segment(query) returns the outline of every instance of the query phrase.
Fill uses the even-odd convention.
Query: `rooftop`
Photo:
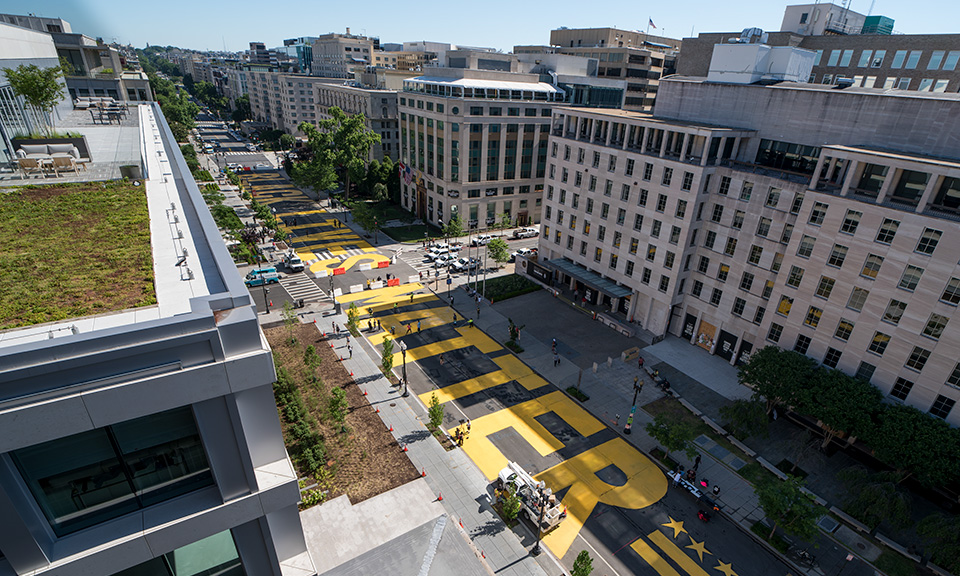
[[[405,84],[410,83],[429,84],[439,86],[448,86],[467,89],[505,89],[515,91],[520,91],[546,93],[564,93],[550,84],[542,82],[527,82],[500,80],[487,80],[483,79],[427,76],[420,76],[406,80]]]

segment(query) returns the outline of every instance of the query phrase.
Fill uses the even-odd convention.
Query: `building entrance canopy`
[[[623,287],[608,279],[604,278],[598,274],[568,260],[559,258],[557,259],[540,261],[541,265],[542,264],[566,274],[578,280],[584,284],[588,285],[603,293],[615,298],[623,298],[628,297],[633,293],[630,289]]]

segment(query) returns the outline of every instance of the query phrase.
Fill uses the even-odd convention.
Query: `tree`
[[[373,232],[378,228],[378,224],[375,213],[366,201],[358,201],[353,204],[351,214],[355,222],[360,225],[363,229],[369,233]]]
[[[440,402],[435,392],[431,396],[428,411],[430,423],[435,429],[439,429],[443,423],[444,413],[444,407]]]
[[[506,241],[501,238],[493,238],[487,243],[486,247],[488,255],[499,265],[501,265],[509,259],[509,249]]]
[[[877,529],[882,522],[887,521],[899,528],[905,528],[911,524],[910,505],[910,494],[901,488],[899,475],[891,472],[872,472],[861,466],[851,466],[841,471],[838,475],[847,489],[847,497],[844,503],[844,510],[871,528],[871,534],[875,534]]]
[[[281,316],[285,326],[287,328],[289,337],[289,343],[292,345],[296,343],[295,332],[296,327],[299,322],[298,316],[290,301],[285,301],[281,312]]]
[[[319,147],[315,148],[312,140],[308,140],[308,146],[310,150],[310,157],[305,161],[294,163],[289,175],[297,186],[305,188],[312,188],[317,191],[327,191],[336,188],[338,180],[332,157],[332,151],[326,148]],[[302,123],[300,130],[309,133],[304,127],[308,126],[313,130],[313,126],[307,123]]]
[[[328,110],[330,118],[320,121],[316,127],[306,121],[300,124],[300,130],[307,135],[308,143],[314,154],[313,161],[325,164],[332,170],[339,170],[344,184],[345,198],[349,198],[351,184],[364,176],[370,150],[374,144],[380,144],[380,136],[366,128],[364,114],[347,115],[338,107],[333,107]],[[318,189],[330,189],[318,187],[314,185]]]
[[[329,401],[329,412],[332,419],[336,422],[341,425],[345,422],[346,412],[348,405],[345,392],[340,386],[333,388]]]
[[[815,538],[818,532],[816,525],[819,514],[814,503],[813,497],[801,491],[802,481],[794,476],[788,475],[787,480],[782,481],[778,478],[768,478],[754,488],[760,505],[772,526],[768,539],[772,538],[777,528],[782,527],[790,533],[805,541],[810,541]]]
[[[731,431],[737,437],[742,440],[751,436],[768,437],[768,422],[763,403],[754,399],[740,399],[729,405],[723,406],[719,410],[724,419],[724,427]]]
[[[296,142],[296,138],[289,134],[285,133],[279,136],[278,142],[282,150],[290,150],[295,146]]]
[[[953,573],[960,573],[960,516],[937,513],[924,518],[918,525],[917,532],[927,542],[927,547],[932,559],[937,565],[946,569]]]
[[[389,374],[393,367],[394,347],[392,339],[388,336],[385,336],[383,343],[382,357],[381,366],[382,370],[385,374]]]
[[[512,216],[508,213],[505,212],[498,215],[496,224],[493,226],[497,229],[502,230],[512,227]]]
[[[175,139],[179,143],[187,142],[189,139],[189,130],[186,126],[179,122],[170,122],[169,125]]]
[[[308,368],[314,370],[319,367],[322,361],[321,357],[317,353],[315,348],[313,345],[309,345],[305,350],[303,359]]]
[[[522,500],[518,493],[508,485],[501,491],[501,503],[504,519],[508,522],[514,521],[517,517],[522,507]]]
[[[646,433],[656,440],[665,448],[667,457],[671,452],[683,450],[690,459],[697,457],[697,451],[693,443],[696,433],[695,429],[687,422],[677,417],[663,413],[655,415],[655,421],[646,425]]]
[[[918,481],[928,487],[949,484],[960,478],[960,432],[942,420],[928,415],[910,406],[892,404],[884,405],[877,416],[876,428],[867,440],[876,457],[899,472],[902,479],[914,475]]]
[[[378,202],[383,202],[389,199],[388,189],[386,185],[381,182],[377,182],[373,187],[373,192],[374,200]]]
[[[513,319],[508,318],[508,328],[509,340],[512,342],[517,342],[519,339],[521,331],[526,325],[518,326],[511,320]]]
[[[352,302],[349,307],[347,313],[348,320],[347,323],[348,330],[355,335],[359,334],[358,333],[358,324],[360,312],[355,302]]]
[[[464,234],[463,222],[458,212],[455,212],[448,223],[444,227],[443,233],[445,237],[452,238],[458,238]]]
[[[589,554],[586,550],[582,550],[575,558],[571,572],[571,576],[589,576],[593,569],[592,564],[592,560]]]
[[[231,115],[232,120],[239,123],[251,117],[251,107],[248,93],[241,96],[235,99],[235,107]]]
[[[3,70],[14,92],[24,98],[26,103],[42,113],[45,124],[43,128],[45,133],[50,134],[52,130],[51,114],[56,105],[64,98],[63,85],[60,81],[64,71],[58,66],[42,68],[32,64],[21,64],[17,68]]]
[[[879,411],[882,398],[881,392],[867,381],[856,379],[838,370],[817,368],[807,386],[798,395],[802,400],[798,409],[821,421],[824,437],[822,445],[825,448],[833,438],[845,432],[851,437],[868,435],[871,429],[874,415]]]
[[[778,405],[796,406],[816,366],[813,360],[796,352],[782,350],[775,346],[767,346],[751,355],[749,360],[738,368],[739,383],[751,386],[754,391],[753,398],[766,400],[768,414]]]

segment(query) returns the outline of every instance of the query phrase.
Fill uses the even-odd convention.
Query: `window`
[[[934,339],[939,339],[943,332],[949,319],[948,317],[934,313],[932,313],[923,331],[924,335]]]
[[[637,206],[645,207],[647,204],[648,195],[648,191],[644,189],[641,189],[639,195],[638,202]]]
[[[596,262],[600,262],[602,258],[602,248],[596,248],[595,250],[595,254],[594,259]]]
[[[681,187],[682,191],[691,191],[694,177],[694,174],[690,172],[684,172]]]
[[[800,285],[804,274],[804,269],[800,268],[796,266],[792,266],[787,280],[787,285],[797,289]]]
[[[633,272],[634,270],[635,264],[632,260],[628,260],[625,267],[625,271],[624,272],[627,277],[632,277]]]
[[[924,271],[923,269],[912,265],[908,265],[905,270],[897,287],[914,292],[919,282]]]
[[[635,164],[635,160],[631,159],[628,159],[626,164],[625,173],[626,176],[632,176],[634,171]]]
[[[667,251],[665,255],[664,262],[664,266],[669,269],[673,268],[676,256],[674,252]]]
[[[639,242],[637,238],[635,238],[631,237],[630,242],[629,253],[634,255],[636,254],[638,250],[638,246]]]
[[[167,411],[15,450],[12,456],[26,483],[56,534],[62,536],[210,485],[214,483],[199,434],[190,407]]]
[[[601,213],[600,215],[601,219],[607,219],[609,214],[610,205],[606,203],[602,203],[601,208]]]
[[[711,219],[714,223],[715,222],[719,223],[721,220],[723,212],[723,206],[719,204],[715,204],[713,208]]]
[[[765,308],[761,307],[758,307],[755,312],[755,317],[754,315],[753,323],[758,325],[762,322],[765,312]]]
[[[642,279],[641,279],[643,284],[649,284],[649,282],[651,278],[651,270],[648,268],[644,268],[642,274]]]
[[[605,226],[600,225],[602,226],[598,226],[598,229],[597,240],[601,242],[604,241],[605,237],[605,230],[606,230]]]
[[[953,305],[960,303],[960,279],[956,278],[951,278],[944,290],[944,291],[940,299],[943,301]]]
[[[886,309],[882,318],[885,321],[894,324],[898,324],[906,308],[907,304],[901,301],[891,299]]]
[[[581,241],[580,248],[579,252],[581,256],[585,256],[587,252],[587,242],[583,241]]]
[[[768,237],[772,221],[768,218],[760,218],[757,229],[756,234],[762,237]]]
[[[601,156],[600,153],[595,151],[593,154],[593,158],[592,165],[593,168],[598,168],[600,163]]]
[[[625,221],[626,214],[626,210],[622,208],[618,208],[616,222],[617,225],[623,225]]]
[[[862,50],[860,58],[858,62],[858,67],[867,67],[871,59],[872,51],[870,50]]]
[[[942,235],[942,232],[934,229],[926,228],[923,233],[919,241],[915,251],[920,253],[929,255],[933,254]]]
[[[783,326],[776,323],[771,323],[768,333],[766,338],[774,343],[778,343],[781,337],[783,329]]]
[[[774,282],[771,280],[767,280],[762,291],[761,298],[768,300],[772,294],[774,287]]]
[[[898,377],[890,393],[891,396],[905,402],[914,384],[913,382]]]
[[[839,362],[842,355],[842,352],[831,347],[829,347],[824,357],[823,364],[831,368],[836,368]]]
[[[589,235],[591,228],[591,224],[588,220],[584,220],[583,231],[584,235],[589,236]]]
[[[668,186],[671,184],[672,178],[673,169],[668,167],[664,167],[662,175],[662,180],[661,184],[664,186]]]
[[[620,199],[624,202],[628,202],[630,194],[630,188],[629,184],[623,184],[622,186]]]
[[[820,226],[825,218],[828,205],[821,202],[815,202],[814,206],[810,214],[809,223],[816,226]]]
[[[848,251],[848,247],[835,244],[832,249],[831,254],[828,260],[828,265],[833,266],[838,268],[842,266]]]
[[[792,224],[785,224],[781,234],[780,242],[784,244],[788,244],[791,238],[794,227]]]
[[[651,180],[653,171],[653,164],[649,163],[645,163],[644,168],[643,176],[643,180],[647,181]]]
[[[609,268],[614,269],[614,271],[617,267],[618,261],[618,256],[615,254],[611,254],[609,260]]]
[[[866,362],[861,361],[859,365],[856,373],[854,377],[863,381],[870,382],[871,378],[876,369],[876,366]]]
[[[710,259],[704,256],[701,256],[698,265],[698,272],[705,274],[707,273],[709,267]]]
[[[915,346],[905,364],[906,367],[917,371],[922,371],[922,370],[930,356],[931,352],[918,346]]]
[[[751,246],[751,250],[747,261],[751,264],[758,265],[762,256],[763,248],[755,245]]]
[[[677,204],[676,212],[675,214],[676,218],[681,219],[685,218],[685,213],[687,206],[687,201],[679,200]]]
[[[852,210],[848,210],[841,227],[840,232],[848,234],[854,234],[859,224],[862,212]]]
[[[712,292],[710,300],[710,304],[717,307],[720,303],[722,298],[722,290],[714,288]]]
[[[668,291],[670,278],[665,275],[661,275],[659,285],[659,291],[664,292]]]
[[[960,362],[958,362],[948,379],[947,378],[946,384],[955,388],[960,388]]]
[[[939,418],[946,419],[956,402],[956,400],[948,398],[942,395],[938,395],[929,412],[932,415]]]
[[[713,249],[717,236],[716,232],[712,231],[708,231],[705,239],[704,246],[709,249]]]
[[[791,310],[793,303],[793,298],[782,295],[777,308],[777,313],[783,316],[788,316]]]
[[[660,212],[664,212],[666,207],[667,196],[663,194],[659,194],[656,207],[656,211]]]
[[[660,234],[662,226],[662,222],[658,220],[654,220],[651,227],[650,235],[653,237],[658,238]]]
[[[768,192],[765,204],[768,207],[776,208],[778,204],[781,192],[781,190],[777,188],[771,187]]]
[[[891,64],[891,68],[896,69],[900,69],[902,67],[907,55],[907,50],[899,50],[894,53],[894,58]]]
[[[887,244],[891,244],[897,232],[900,222],[889,218],[885,218],[877,234],[875,241],[879,243]]]
[[[847,341],[852,333],[855,324],[851,321],[843,318],[841,318],[839,322],[835,332],[834,337],[844,341]]]
[[[835,284],[835,280],[831,278],[825,277],[821,277],[820,281],[816,290],[816,295],[820,297],[825,299],[829,299]]]
[[[752,273],[744,272],[739,286],[740,289],[749,292],[752,287],[755,277]]]
[[[721,264],[718,269],[717,279],[724,283],[727,280],[729,272],[729,265]]]
[[[719,186],[717,192],[720,195],[726,196],[728,193],[731,181],[730,177],[725,176],[721,177]]]
[[[920,59],[922,55],[922,51],[910,51],[906,61],[905,69],[916,69]]]
[[[798,248],[797,255],[803,258],[809,258],[813,251],[816,239],[810,236],[804,235],[800,240]]]
[[[737,229],[742,229],[743,224],[745,215],[745,212],[736,209],[732,224],[732,228]]]
[[[797,339],[794,346],[794,351],[795,351],[801,354],[806,354],[807,351],[811,342],[811,338],[804,335],[798,335]]]
[[[646,259],[649,261],[653,261],[655,258],[657,249],[656,245],[648,244],[648,249]]]
[[[861,272],[861,276],[867,277],[875,280],[883,263],[883,257],[871,254],[867,256]]]
[[[640,231],[642,226],[643,220],[643,215],[639,214],[635,215],[635,221],[633,226],[634,230]]]
[[[143,575],[160,576],[196,576],[214,574],[221,576],[243,576],[244,570],[231,531],[227,530],[189,544],[120,572],[114,573],[113,576],[139,576]]]
[[[734,256],[735,254],[737,243],[737,238],[728,238],[724,250],[725,255]]]
[[[841,55],[841,50],[831,50],[828,61],[827,66],[837,66],[839,59]]]
[[[609,155],[608,167],[608,171],[612,173],[615,172],[616,168],[617,161],[617,157],[613,155]]]
[[[734,299],[734,304],[732,310],[732,314],[736,316],[742,316],[745,308],[746,302],[744,299],[738,297]]]
[[[699,298],[701,295],[703,287],[703,283],[700,281],[694,281],[693,288],[691,292],[692,295]]]
[[[823,310],[813,306],[810,306],[804,320],[804,324],[813,328],[815,328],[818,326]]]
[[[797,194],[794,198],[791,206],[790,213],[793,214],[798,214],[802,206],[804,198],[804,194]]]

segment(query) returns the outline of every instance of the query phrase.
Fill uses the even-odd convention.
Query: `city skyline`
[[[250,41],[263,41],[269,48],[281,45],[284,38],[346,32],[348,26],[352,33],[378,37],[385,43],[424,40],[493,47],[509,53],[514,45],[548,43],[550,30],[562,27],[576,28],[607,27],[645,31],[651,20],[650,34],[681,38],[704,32],[727,32],[753,27],[779,31],[784,7],[792,2],[773,3],[752,0],[738,4],[738,10],[731,10],[728,4],[709,3],[701,0],[685,2],[682,10],[638,6],[619,0],[597,12],[588,4],[566,0],[554,2],[548,15],[538,5],[519,5],[498,0],[484,6],[482,15],[442,10],[428,18],[420,17],[414,9],[396,11],[386,3],[374,3],[362,17],[343,5],[323,6],[302,2],[292,4],[290,8],[267,17],[252,17],[263,12],[263,5],[248,2],[198,4],[175,0],[166,4],[162,11],[145,4],[128,4],[121,11],[105,0],[39,0],[26,8],[4,1],[2,12],[62,18],[70,22],[75,32],[140,47],[150,44],[204,50],[244,51]],[[950,13],[960,16],[960,8],[944,0],[929,0],[914,4],[910,12],[891,2],[872,2],[872,13],[894,18],[897,32],[916,34],[955,33]],[[850,10],[869,13],[871,5],[850,2]],[[194,18],[183,17],[188,11]]]

